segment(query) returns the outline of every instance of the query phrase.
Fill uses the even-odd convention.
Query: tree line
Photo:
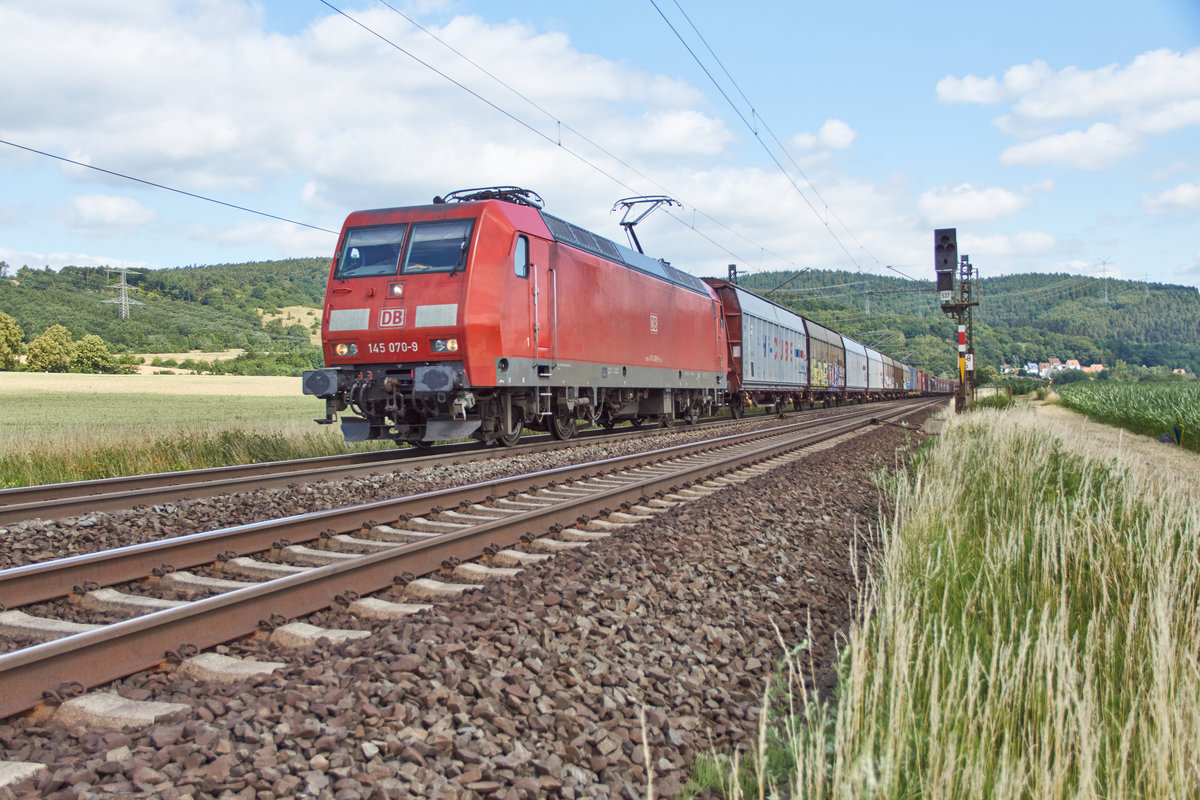
[[[119,365],[124,354],[243,349],[244,357],[209,365],[209,371],[247,370],[244,374],[294,374],[321,364],[320,349],[310,342],[311,328],[263,318],[285,306],[321,307],[329,265],[327,257],[147,270],[127,275],[129,296],[138,302],[127,320],[116,314],[118,271],[97,267],[65,267],[60,270],[3,267],[0,283],[0,308],[20,330],[20,345],[8,349],[20,353],[54,325],[65,327],[77,348],[89,335],[98,337]],[[975,289],[974,339],[977,365],[1022,365],[1056,358],[1116,366],[1200,372],[1200,295],[1192,287],[1100,279],[1064,274],[1026,274],[984,279]],[[942,313],[933,282],[834,270],[794,270],[741,276],[740,284],[811,319],[915,367],[946,377],[957,373],[956,322]],[[91,340],[83,352],[96,350]]]

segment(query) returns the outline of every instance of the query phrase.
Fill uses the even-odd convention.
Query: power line
[[[722,96],[750,131],[768,156],[792,186],[853,264],[861,270],[861,266],[834,231],[776,157],[762,140],[757,129],[746,117],[716,80],[675,26],[664,13],[655,0],[650,0],[651,4]],[[752,116],[761,120],[761,116],[732,77],[687,15],[680,6],[680,11],[697,34],[750,107]],[[822,202],[832,215],[837,216],[812,183],[791,157],[772,131],[772,136],[812,190]],[[866,250],[838,217],[838,220],[860,247],[880,265],[911,280],[918,280],[892,266],[884,264]],[[769,129],[764,119],[764,127]],[[678,0],[674,3],[679,7]]]
[[[499,85],[506,89],[551,120],[559,131],[565,130],[666,194],[678,199],[695,213],[733,235],[786,263],[790,260],[769,249],[707,213],[678,194],[590,138],[576,128],[564,122],[553,113],[460,51],[387,1],[378,0],[384,6]],[[553,140],[489,101],[483,100],[490,105],[559,147],[567,151],[616,183],[632,192],[637,190],[591,163],[562,144],[561,137]],[[741,263],[754,263],[732,251],[671,212],[666,211],[667,216],[690,229],[696,234]],[[392,43],[398,50],[481,100],[481,96],[451,78],[401,47]],[[389,41],[360,21],[356,20],[324,0],[324,4],[385,41]]]
[[[336,235],[340,232],[275,215],[169,186],[115,171],[106,169],[26,146],[0,138],[0,143],[49,158],[167,191],[276,220]]]
[[[884,264],[868,250],[836,213],[819,191],[763,117],[759,115],[753,104],[695,24],[677,0],[673,0],[676,7],[737,91],[750,108],[752,119],[760,121],[775,143],[821,202],[828,213],[832,215],[863,252],[872,258],[880,266],[891,268]],[[758,135],[755,128],[754,133]]]

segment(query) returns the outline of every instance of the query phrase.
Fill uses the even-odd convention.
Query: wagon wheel
[[[501,446],[508,447],[516,446],[524,430],[524,424],[523,420],[514,421],[513,430],[505,434],[500,434],[496,439],[496,443]]]
[[[435,442],[431,440],[409,440],[407,443],[411,445],[413,448],[421,450],[427,450],[433,447]]]
[[[700,415],[700,411],[697,405],[693,404],[685,413],[684,420],[688,425],[693,425],[697,424]]]
[[[607,430],[611,430],[615,427],[616,421],[609,414],[605,413],[599,416],[598,423]]]
[[[742,398],[739,396],[731,400],[730,405],[730,414],[733,419],[741,419],[745,413],[745,407]]]
[[[550,417],[550,432],[555,439],[564,440],[573,438],[577,433],[577,422],[574,416],[565,415],[554,415]]]
[[[632,428],[636,429],[640,429],[646,421],[644,417],[635,417],[630,420],[630,424]]]

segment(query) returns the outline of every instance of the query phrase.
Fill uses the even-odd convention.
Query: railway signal
[[[959,384],[955,394],[955,412],[967,410],[974,395],[975,366],[974,361],[972,308],[980,303],[972,299],[972,288],[978,277],[967,255],[958,256],[956,228],[934,230],[935,247],[934,256],[938,291],[943,312],[957,318],[959,378]],[[955,278],[955,267],[958,271],[957,288]]]
[[[956,228],[935,230],[935,268],[937,279],[937,289],[939,293],[941,304],[951,303],[954,287],[954,272],[958,265],[956,234]]]

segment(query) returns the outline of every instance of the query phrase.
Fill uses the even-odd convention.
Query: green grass
[[[1004,409],[1011,408],[1015,401],[1006,393],[999,393],[980,396],[975,399],[971,410],[994,409]]]
[[[860,602],[860,620],[850,631],[842,656],[836,697],[816,697],[806,689],[803,658],[788,660],[791,677],[785,699],[772,698],[769,727],[758,737],[767,754],[746,753],[726,761],[725,798],[760,797],[738,762],[779,764],[781,747],[794,764],[786,778],[766,779],[766,796],[919,798],[1147,798],[1200,796],[1200,495],[1193,476],[1165,474],[1130,451],[1084,450],[1068,423],[1050,422],[1027,408],[1001,414],[987,411],[953,420],[933,448],[921,451],[908,473],[891,482],[897,505]]]
[[[323,404],[310,397],[265,397],[224,395],[55,393],[34,397],[0,392],[0,488],[318,456],[394,446],[389,443],[370,443],[365,446],[345,445],[338,426],[319,426],[312,420],[323,415]]]
[[[1200,450],[1200,382],[1146,383],[1125,383],[1106,381],[1069,384],[1058,390],[1063,405],[1098,421],[1119,426],[1134,432],[1157,438],[1164,434],[1172,435],[1175,424],[1182,424],[1184,428],[1181,445],[1192,450]]]

